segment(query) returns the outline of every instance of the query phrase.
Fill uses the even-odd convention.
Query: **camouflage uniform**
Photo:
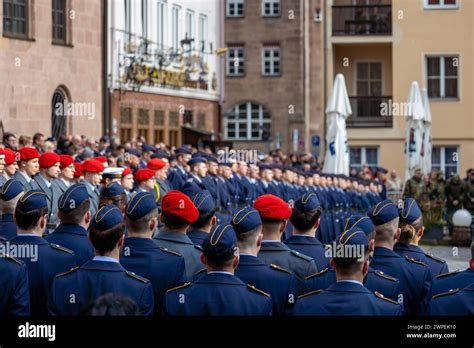
[[[465,189],[463,181],[460,179],[459,175],[455,175],[448,180],[446,184],[445,191],[447,202],[447,207],[448,219],[451,226],[452,224],[452,217],[455,211],[461,209],[463,206],[463,204]]]
[[[422,179],[423,178],[418,178],[414,176],[406,182],[403,194],[403,199],[407,198],[411,198],[415,199],[418,204],[421,205],[422,200],[424,183]]]
[[[430,184],[428,192],[430,204],[430,211],[428,217],[428,222],[431,224],[438,224],[442,221],[443,217],[443,207],[445,199],[446,199],[445,194],[445,190],[443,182],[439,180],[439,173],[436,180],[430,180]]]

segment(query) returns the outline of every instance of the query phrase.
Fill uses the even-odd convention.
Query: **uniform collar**
[[[377,247],[377,245],[374,249],[374,259],[376,256],[381,257],[400,257],[399,255],[394,252],[394,251],[384,247]]]
[[[396,250],[400,250],[409,251],[417,253],[425,254],[425,253],[422,248],[419,247],[419,246],[408,244],[397,242],[394,247],[394,251]]]
[[[36,180],[39,184],[38,179],[43,182],[43,184],[47,186],[47,188],[50,188],[51,186],[51,182],[44,177],[40,172],[35,178],[35,182]]]
[[[353,292],[368,293],[372,293],[361,284],[359,282],[355,283],[351,281],[340,281],[332,284],[326,289],[326,291],[333,292]]]
[[[285,243],[295,244],[314,245],[322,245],[322,243],[314,237],[313,236],[301,235],[296,235],[294,234],[285,240]]]
[[[135,248],[142,248],[159,249],[159,247],[154,240],[149,238],[133,237],[129,237],[125,239],[125,246],[129,246]]]
[[[28,182],[26,183],[30,183],[32,179],[32,178],[23,172],[24,171],[18,170],[17,172]]]
[[[242,264],[242,266],[254,266],[267,265],[262,261],[256,256],[248,254],[240,254],[239,263],[239,268]]]
[[[87,236],[88,234],[87,230],[83,227],[79,225],[75,224],[65,223],[61,223],[56,229],[53,233],[64,233],[75,234],[83,236]]]
[[[13,244],[35,244],[39,245],[44,244],[50,244],[43,238],[35,235],[29,234],[18,234],[15,238],[11,240],[12,245]]]
[[[83,269],[94,270],[116,271],[120,272],[124,272],[125,270],[120,264],[119,262],[111,262],[100,260],[95,260],[93,259],[88,261],[80,267]]]
[[[112,262],[118,263],[120,262],[116,259],[112,257],[106,256],[94,256],[93,261]]]
[[[231,274],[226,272],[225,273],[217,272],[210,272],[212,273],[207,273],[205,274],[196,281],[195,282],[196,284],[201,283],[208,283],[213,284],[211,283],[217,284],[215,283],[234,285],[245,285],[239,278],[234,275]]]
[[[264,251],[280,251],[284,250],[287,251],[291,250],[282,242],[278,241],[262,241],[261,249],[259,250]]]
[[[180,233],[174,232],[160,231],[157,236],[153,238],[158,239],[165,240],[179,243],[186,244],[194,245],[194,243],[190,240],[188,236]]]

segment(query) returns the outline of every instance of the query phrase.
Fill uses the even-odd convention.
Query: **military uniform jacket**
[[[5,254],[0,254],[0,283],[2,288],[0,294],[0,318],[3,319],[13,316],[30,316],[30,308],[28,282],[28,271],[24,262]]]
[[[294,234],[287,238],[284,243],[291,249],[297,251],[314,259],[314,261],[318,270],[321,270],[329,266],[330,259],[325,257],[325,249],[323,244],[318,240],[315,237],[299,235],[294,235]]]
[[[55,244],[51,244],[41,237],[27,235],[29,236],[18,236],[11,241],[11,244],[20,245],[30,251],[30,257],[19,257],[26,265],[28,269],[30,302],[31,316],[47,316],[47,305],[48,295],[52,281],[57,274],[67,271],[76,266],[73,252],[65,248]],[[34,255],[34,250],[37,250],[37,255]]]
[[[119,294],[131,298],[136,304],[139,310],[140,315],[152,315],[154,306],[153,288],[150,281],[135,274],[128,271],[117,262],[111,262],[94,260],[90,260],[83,265],[72,270],[56,276],[51,287],[51,292],[48,304],[49,315],[70,316],[76,316],[80,314],[83,307],[103,295],[109,293]],[[70,302],[73,295],[74,303]]]
[[[188,236],[178,233],[172,232],[162,231],[155,236],[153,238],[159,247],[168,249],[177,252],[183,256],[185,261],[186,267],[186,279],[191,280],[196,273],[204,267],[200,260],[201,251],[199,247],[195,246]]]
[[[195,245],[200,246],[202,245],[202,243],[208,234],[208,233],[203,231],[197,230],[191,230],[187,232],[187,235]]]
[[[49,213],[48,222],[52,224],[57,224],[58,222],[57,214],[58,210],[58,201],[60,197],[61,193],[58,186],[48,182],[41,174],[34,175],[34,180],[31,186],[34,189],[38,189],[45,193],[47,197],[48,203]]]
[[[258,289],[252,286],[247,285],[234,275],[227,273],[214,272],[205,274],[193,283],[170,290],[166,293],[163,311],[165,315],[176,316],[267,316],[272,314],[272,301],[269,295]]]
[[[25,192],[31,190],[32,190],[32,185],[34,181],[31,177],[31,179],[29,182],[26,178],[26,174],[24,174],[18,170],[17,170],[15,174],[11,177],[18,181],[23,185],[24,189]]]
[[[88,193],[90,201],[90,211],[92,216],[94,216],[98,210],[99,197],[99,193],[98,189],[85,180],[82,180],[81,183],[84,184]]]
[[[157,203],[158,212],[160,215],[162,211],[161,208],[162,200],[165,195],[171,190],[170,184],[168,180],[154,179],[156,180],[155,195],[155,199]],[[158,230],[161,230],[164,226],[160,219],[158,219]]]
[[[414,259],[422,262],[428,265],[431,273],[432,278],[436,277],[437,275],[449,272],[448,266],[445,260],[438,259],[431,255],[424,252],[424,250],[420,247],[415,245],[400,243],[396,243],[394,247],[394,251],[398,254],[403,257],[408,256]]]
[[[270,294],[273,302],[273,315],[280,316],[287,314],[299,295],[298,284],[297,278],[289,271],[275,265],[269,266],[253,255],[249,255],[241,254],[239,264],[234,274],[245,283],[253,285],[257,288],[262,290]]]
[[[386,298],[378,293],[374,294],[360,284],[346,281],[340,281],[331,285],[325,290],[317,290],[311,293],[304,294],[299,297],[294,307],[293,314],[296,316],[398,316],[403,315],[403,307],[395,301]]]
[[[44,238],[51,243],[58,244],[73,251],[75,255],[76,264],[80,266],[94,257],[94,250],[92,245],[88,239],[88,231],[81,226],[73,224],[69,224],[63,223],[58,226],[55,231]]]
[[[172,188],[175,190],[182,190],[182,186],[183,186],[187,178],[187,173],[180,166],[176,166],[174,169],[169,172],[168,179]]]
[[[379,247],[375,247],[373,258],[371,262],[372,267],[400,280],[401,292],[406,315],[417,315],[423,310],[422,302],[428,293],[431,280],[431,274],[427,265],[413,259],[406,257],[403,258],[390,249]]]
[[[377,292],[395,301],[398,301],[400,293],[400,282],[399,280],[388,275],[381,271],[375,270],[369,266],[369,270],[364,280],[364,286],[373,293]],[[336,272],[331,268],[326,268],[321,271],[314,274],[306,278],[303,291],[305,293],[320,289],[325,289],[336,282]]]
[[[4,215],[0,215],[0,237],[2,237],[6,239],[6,240],[10,240],[16,237],[17,235],[17,227],[13,219],[13,214],[2,214]]]
[[[283,242],[275,242],[263,241],[261,247],[260,251],[258,254],[258,258],[268,265],[274,264],[290,271],[302,282],[308,276],[318,271],[313,259],[296,251],[289,249]]]
[[[130,237],[125,239],[125,242],[120,259],[120,263],[124,268],[137,274],[151,281],[154,292],[155,304],[154,315],[161,315],[164,296],[167,290],[185,283],[186,279],[185,266],[185,262],[183,257],[177,253],[158,247],[155,241],[151,239]]]
[[[474,283],[473,283],[463,289],[454,289],[444,293],[433,296],[431,300],[427,314],[433,316],[474,316]]]
[[[2,185],[7,181],[9,180],[3,175],[5,174],[0,174],[0,186],[4,186]]]
[[[67,190],[69,186],[65,183],[65,181],[60,178],[59,178],[52,180],[52,185],[56,186],[56,188],[59,193],[59,197]]]

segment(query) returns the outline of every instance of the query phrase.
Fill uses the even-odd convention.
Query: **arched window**
[[[56,89],[53,95],[52,100],[52,123],[51,121],[52,127],[52,135],[55,139],[59,139],[60,136],[66,133],[66,118],[67,120],[66,110],[67,108],[65,104],[66,99],[66,95],[62,89]]]
[[[262,105],[250,102],[247,102],[242,104],[236,105],[224,115],[225,127],[225,138],[229,140],[262,140],[267,141],[270,135],[271,125],[271,117],[269,112]]]

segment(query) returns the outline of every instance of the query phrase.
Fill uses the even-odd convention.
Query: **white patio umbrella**
[[[421,155],[423,159],[422,164],[423,162],[422,168],[423,174],[427,175],[430,173],[432,165],[432,147],[431,126],[432,120],[427,89],[423,87],[421,91],[424,109],[423,130],[423,142]]]
[[[423,163],[422,162],[421,151],[423,140],[423,128],[424,110],[422,97],[418,83],[413,80],[408,99],[408,105],[406,119],[406,129],[405,152],[406,159],[405,172],[405,181],[413,175],[415,167],[422,167]]]
[[[327,125],[326,144],[326,153],[323,171],[327,173],[342,174],[349,175],[349,151],[347,141],[346,119],[352,114],[352,110],[347,92],[344,76],[342,74],[338,74],[335,79],[332,93],[328,101],[326,112]]]

